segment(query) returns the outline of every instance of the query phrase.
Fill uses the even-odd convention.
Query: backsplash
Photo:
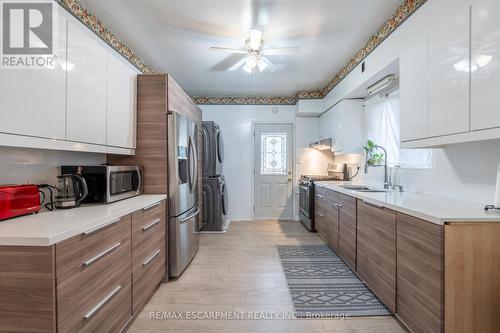
[[[490,205],[494,199],[497,165],[500,161],[500,146],[499,141],[486,141],[484,142],[468,143],[456,145],[450,145],[443,148],[433,150],[433,165],[431,169],[392,169],[393,183],[404,185],[406,191],[415,192]],[[335,162],[356,164],[360,162],[362,167],[356,180],[370,185],[383,186],[383,168],[369,168],[368,174],[364,174],[364,154],[358,155],[335,156]]]
[[[105,163],[105,154],[59,151],[32,149],[0,147],[0,185],[11,184],[27,184],[25,183],[37,184],[42,183],[55,184],[56,178],[60,171],[59,166],[67,164],[100,164]]]

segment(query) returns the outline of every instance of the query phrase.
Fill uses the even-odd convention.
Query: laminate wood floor
[[[300,222],[254,221],[252,222],[232,222],[227,234],[202,234],[198,253],[191,264],[178,280],[163,283],[128,331],[140,333],[153,332],[175,332],[192,333],[215,332],[219,333],[230,332],[244,333],[249,332],[362,332],[379,333],[406,332],[393,317],[356,317],[345,319],[285,319],[287,315],[294,311],[275,245],[324,244],[317,234],[307,232]],[[236,316],[240,314],[240,319],[209,319],[217,316]]]

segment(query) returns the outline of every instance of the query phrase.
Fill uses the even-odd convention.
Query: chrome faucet
[[[384,162],[383,167],[384,165],[384,188],[387,189],[393,189],[393,186],[389,176],[387,158],[387,152],[385,148],[381,146],[377,145],[373,146],[374,149],[379,149],[383,150],[384,154]],[[368,152],[366,153],[365,168],[365,172],[367,175],[369,166],[368,161]]]

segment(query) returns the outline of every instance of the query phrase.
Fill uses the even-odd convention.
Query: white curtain
[[[383,146],[387,151],[387,161],[390,166],[398,166],[406,168],[428,168],[432,167],[432,150],[426,149],[399,149],[400,139],[400,125],[399,96],[396,94],[389,97],[375,97],[367,101],[365,106],[367,139],[373,141],[377,144]]]

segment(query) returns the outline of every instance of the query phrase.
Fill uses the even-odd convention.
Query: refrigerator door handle
[[[193,178],[192,163],[193,163],[192,158],[192,138],[193,137],[189,136],[188,143],[188,152],[187,156],[188,160],[188,180],[190,192],[192,193],[194,184],[193,181],[194,176]]]
[[[190,135],[188,144],[189,148],[188,156],[189,170],[190,168],[189,176],[190,192],[193,193],[193,191],[196,187],[198,175],[198,171],[197,150],[193,139]]]
[[[186,222],[190,220],[196,216],[200,213],[200,209],[198,208],[194,213],[186,217],[181,219],[180,222],[181,224]]]
[[[194,173],[193,180],[193,189],[195,189],[197,188],[198,176],[198,158],[197,145],[196,141],[193,140],[194,144],[193,145],[193,150],[194,166],[193,175]],[[197,128],[195,124],[195,131],[197,131]]]

